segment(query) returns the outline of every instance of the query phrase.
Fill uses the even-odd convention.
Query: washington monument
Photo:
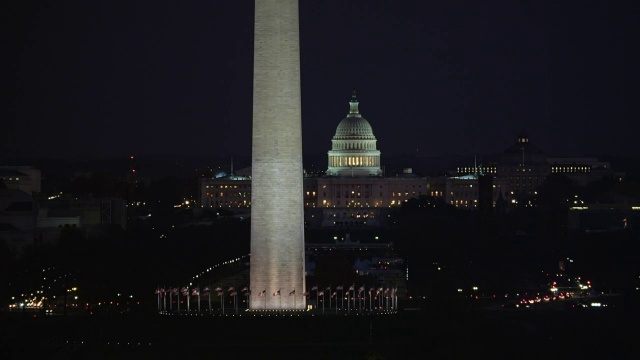
[[[252,152],[251,241],[250,274],[250,306],[252,310],[305,309],[305,299],[304,232],[303,185],[300,64],[298,0],[255,0]]]

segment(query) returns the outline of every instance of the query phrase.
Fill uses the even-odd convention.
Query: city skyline
[[[542,2],[527,6],[503,2],[480,5],[374,1],[304,1],[300,2],[303,154],[327,154],[338,123],[348,114],[351,91],[356,90],[362,114],[371,124],[383,157],[414,153],[426,156],[493,154],[510,146],[521,129],[527,130],[533,142],[550,156],[634,155],[634,91],[631,85],[637,76],[628,35],[636,26],[631,11],[611,4],[582,3],[580,8]],[[187,5],[154,2],[152,6],[141,4],[16,4],[7,12],[13,96],[9,105],[8,126],[12,128],[22,157],[97,158],[167,154],[249,157],[251,146],[252,45],[253,2],[248,0],[224,4],[191,3]]]

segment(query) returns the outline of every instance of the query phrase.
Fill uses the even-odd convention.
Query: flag
[[[182,294],[185,296],[189,295],[188,294],[188,287],[183,287],[181,290]]]
[[[236,291],[232,291],[230,294],[230,296],[236,296],[237,294],[237,292]]]
[[[205,287],[204,289],[203,287],[203,292],[207,292],[211,290],[210,289],[209,287]]]
[[[280,294],[280,290],[279,290],[275,292],[274,291],[273,296],[279,296]]]
[[[240,291],[244,292],[250,290],[246,287],[245,287]]]
[[[372,293],[374,289],[373,288],[369,288],[369,291],[368,291],[370,295]]]
[[[316,286],[314,286],[310,289],[313,291],[318,289],[318,287]]]
[[[349,291],[355,290],[354,289],[354,285],[351,285],[348,290]]]
[[[178,288],[172,288],[172,293],[173,295],[177,295],[178,293]]]
[[[324,292],[320,292],[316,295],[319,296],[324,296]]]
[[[257,295],[260,296],[265,296],[266,292],[266,289],[262,291]]]
[[[235,290],[236,289],[232,286],[233,287],[229,287],[228,291],[231,292]]]
[[[214,289],[218,292],[219,292],[224,290],[220,287],[216,287],[218,288]]]
[[[160,289],[158,287],[155,291],[156,296],[157,295],[161,293]]]
[[[379,287],[377,291],[379,292],[382,292],[383,290],[383,288],[381,287],[380,288]]]
[[[332,288],[328,287],[324,290],[327,291],[331,291],[331,289]]]
[[[249,293],[248,291],[244,293],[244,296],[250,296],[250,291]]]
[[[335,298],[337,294],[337,292],[333,292],[331,296],[333,298]]]
[[[363,286],[361,286],[358,290],[359,293],[365,290],[364,284]]]
[[[199,295],[199,290],[196,286],[196,288],[193,288],[192,291],[192,296],[196,296]]]
[[[337,285],[336,290],[342,290],[343,288],[343,286],[341,285],[339,286],[338,287]]]
[[[289,297],[290,296],[294,294],[295,294],[295,289],[289,293]]]
[[[305,292],[302,294],[306,297],[310,296],[309,295],[309,292]]]

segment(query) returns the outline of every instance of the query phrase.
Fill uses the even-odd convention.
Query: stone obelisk
[[[255,0],[252,154],[250,293],[250,309],[255,310],[273,310],[302,309],[306,308],[305,295],[303,182],[299,29],[298,0]]]

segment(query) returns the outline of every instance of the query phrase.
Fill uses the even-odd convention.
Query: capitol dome
[[[371,126],[367,120],[359,116],[348,116],[342,120],[339,124],[337,128],[336,133],[333,139],[335,140],[340,139],[351,139],[355,138],[375,140]]]
[[[360,115],[358,108],[359,103],[357,100],[354,92],[350,101],[350,110],[347,116],[338,124],[335,135],[332,139],[332,149],[328,153],[328,168],[326,174],[332,176],[380,176],[382,173],[380,166],[380,151],[377,150],[376,145],[377,140],[374,135],[370,123]]]

